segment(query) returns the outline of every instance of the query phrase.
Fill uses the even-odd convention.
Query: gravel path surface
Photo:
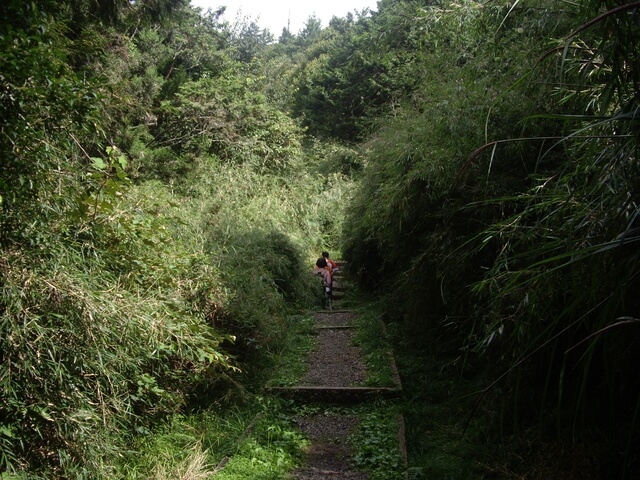
[[[367,480],[367,475],[362,472],[354,471],[350,465],[349,460],[351,452],[346,438],[358,427],[358,420],[352,417],[328,414],[321,414],[303,417],[299,417],[296,420],[301,430],[312,442],[305,454],[305,466],[293,472],[293,479],[300,480],[340,479],[349,480]]]
[[[320,329],[318,333],[318,344],[315,350],[308,356],[308,370],[301,383],[302,385],[311,386],[340,387],[356,386],[364,382],[366,375],[365,362],[359,349],[351,344],[354,333],[351,329]]]
[[[352,312],[337,312],[333,313],[319,312],[314,313],[314,318],[317,326],[347,326],[351,325],[357,316],[357,314]]]

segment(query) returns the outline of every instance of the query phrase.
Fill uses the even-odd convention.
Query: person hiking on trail
[[[332,287],[332,271],[324,257],[322,257],[317,260],[314,270],[314,273],[322,277],[326,292],[330,294]]]
[[[332,272],[334,272],[338,269],[338,265],[334,261],[329,258],[329,253],[323,250],[322,255],[322,256],[325,260],[330,268],[331,268]]]

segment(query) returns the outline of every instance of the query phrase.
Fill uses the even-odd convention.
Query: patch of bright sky
[[[322,27],[327,27],[332,16],[344,17],[349,13],[367,8],[371,10],[377,10],[377,0],[330,0],[310,1],[300,0],[296,1],[290,0],[191,0],[191,5],[202,8],[204,12],[208,9],[216,10],[223,5],[227,7],[223,18],[233,24],[239,12],[243,16],[247,16],[258,23],[262,28],[267,28],[277,39],[282,32],[283,28],[289,24],[290,31],[295,35],[304,28],[304,24],[311,15],[315,15],[321,22]]]

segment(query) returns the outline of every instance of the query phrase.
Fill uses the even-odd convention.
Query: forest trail
[[[305,452],[304,465],[293,472],[293,479],[300,480],[337,479],[366,480],[370,478],[354,461],[355,452],[350,439],[355,434],[366,440],[366,432],[362,432],[362,415],[380,408],[382,398],[391,405],[401,395],[402,387],[393,356],[388,352],[389,365],[393,373],[393,386],[371,384],[370,378],[376,378],[368,371],[366,359],[360,348],[353,343],[358,327],[358,312],[340,308],[347,293],[342,275],[338,272],[334,278],[334,298],[333,309],[313,312],[317,339],[316,346],[306,359],[307,371],[299,385],[268,388],[269,393],[296,399],[298,406],[296,410],[309,413],[295,415],[296,422],[300,430],[309,440],[309,445]],[[397,474],[393,478],[406,478],[406,453],[404,435],[404,422],[402,416],[393,413],[395,420],[393,445],[385,444],[378,447],[394,451],[385,451],[381,458],[397,455]],[[368,463],[370,467],[376,468],[375,464]]]

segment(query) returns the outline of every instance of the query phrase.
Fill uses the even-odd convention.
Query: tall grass
[[[476,328],[486,332],[479,337],[486,347],[498,331],[501,337],[497,349],[511,352],[503,379],[512,377],[523,385],[518,389],[527,392],[533,378],[542,388],[529,397],[539,404],[521,403],[512,407],[514,417],[530,410],[539,412],[542,431],[554,430],[563,438],[600,438],[602,443],[597,455],[618,458],[617,462],[604,462],[602,473],[623,478],[631,475],[636,456],[630,446],[638,436],[638,388],[628,381],[636,344],[632,329],[636,326],[638,261],[634,246],[637,240],[637,139],[634,112],[637,108],[637,93],[632,73],[620,65],[618,55],[635,57],[634,51],[616,45],[634,36],[628,14],[616,9],[576,29],[564,44],[563,67],[567,86],[559,89],[564,103],[573,105],[579,115],[554,117],[566,122],[573,133],[556,142],[565,150],[560,163],[547,163],[551,148],[542,150],[538,163],[540,167],[531,190],[509,200],[516,212],[483,233],[485,242],[497,242],[500,251],[486,279],[477,286],[488,298],[492,318]],[[612,44],[597,31],[614,21],[618,39]],[[543,417],[552,412],[553,424]],[[595,54],[603,63],[593,62]]]
[[[122,215],[103,220],[96,243],[64,242],[50,244],[44,256],[18,250],[8,252],[3,261],[2,295],[3,363],[3,434],[4,469],[18,471],[25,467],[58,476],[81,470],[99,472],[115,458],[123,435],[134,426],[145,428],[157,418],[185,406],[188,393],[200,383],[209,382],[235,367],[220,345],[228,338],[218,333],[207,324],[205,315],[191,307],[191,267],[204,257],[182,249],[178,243],[169,244],[170,234],[158,220],[147,214],[139,214],[141,225],[137,231],[138,236],[126,235],[127,250],[116,244],[101,244],[110,234],[118,235],[118,220],[128,221],[128,211],[124,209]]]
[[[637,90],[636,71],[629,67],[636,57],[633,5],[605,12],[597,1],[586,9],[559,11],[553,18],[517,1],[510,10],[491,6],[470,25],[470,31],[493,31],[494,35],[472,52],[450,49],[449,56],[467,55],[465,64],[438,63],[438,55],[425,59],[424,69],[437,71],[467,96],[458,95],[449,88],[424,84],[430,95],[418,99],[418,107],[404,106],[405,113],[385,122],[371,143],[370,158],[349,217],[347,257],[361,269],[362,279],[388,294],[389,318],[399,322],[409,338],[421,337],[424,347],[463,367],[462,372],[479,380],[477,402],[470,412],[486,422],[488,435],[506,442],[525,434],[543,444],[551,438],[579,455],[592,448],[591,464],[601,460],[603,478],[630,476],[638,457],[631,447],[638,437],[638,389],[630,368],[635,362],[637,303],[633,293],[637,288]],[[534,56],[516,56],[521,51],[540,52]]]

